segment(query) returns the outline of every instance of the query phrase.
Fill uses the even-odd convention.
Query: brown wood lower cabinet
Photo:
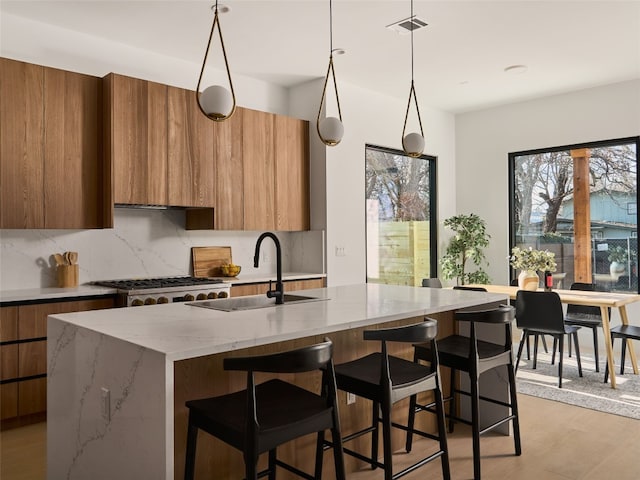
[[[44,420],[46,414],[47,358],[46,329],[47,315],[110,308],[115,306],[114,298],[99,298],[88,300],[74,300],[2,307],[0,309],[0,383],[0,411],[1,429],[11,428]]]
[[[234,285],[231,288],[231,297],[265,294],[269,289],[269,282],[263,282],[261,283],[257,283]],[[325,278],[313,278],[315,279],[295,280],[287,280],[283,281],[285,293],[291,291],[308,289],[321,288],[325,286]]]

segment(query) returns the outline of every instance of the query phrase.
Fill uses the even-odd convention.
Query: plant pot
[[[538,289],[540,280],[538,275],[535,271],[529,270],[522,270],[518,277],[518,288],[522,290],[535,291]]]
[[[626,271],[626,265],[623,263],[615,262],[615,261],[610,264],[610,274],[613,280],[616,281],[618,280],[620,276],[624,275]]]

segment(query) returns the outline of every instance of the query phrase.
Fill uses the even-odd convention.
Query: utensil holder
[[[74,287],[78,286],[79,271],[77,264],[73,264],[69,265],[57,265],[57,283],[60,288]]]

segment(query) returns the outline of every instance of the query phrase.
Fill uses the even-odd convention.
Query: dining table
[[[617,308],[623,325],[628,325],[629,321],[626,306],[640,301],[640,295],[634,294],[615,292],[588,291],[557,289],[553,289],[559,296],[562,303],[589,306],[595,306],[601,308],[602,326],[607,357],[607,362],[612,388],[616,389],[616,382],[614,360],[610,329],[610,308]],[[490,293],[506,294],[514,301],[519,288],[515,286],[497,285],[474,285],[485,288]],[[638,374],[637,360],[632,341],[628,339],[627,349],[631,360],[634,374]]]

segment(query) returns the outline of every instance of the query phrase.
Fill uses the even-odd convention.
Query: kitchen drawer
[[[2,307],[0,310],[0,342],[14,341],[18,339],[18,307]]]
[[[2,420],[17,417],[18,413],[18,383],[9,383],[0,385],[0,420]]]
[[[18,415],[21,416],[44,412],[46,411],[47,401],[46,393],[47,379],[45,377],[18,382]]]
[[[46,374],[47,367],[46,350],[46,341],[40,341],[30,342],[19,344],[18,353],[18,377],[27,377],[35,375]]]
[[[16,344],[12,344],[8,345],[0,345],[0,380],[8,380],[18,377],[18,354],[19,346]]]

